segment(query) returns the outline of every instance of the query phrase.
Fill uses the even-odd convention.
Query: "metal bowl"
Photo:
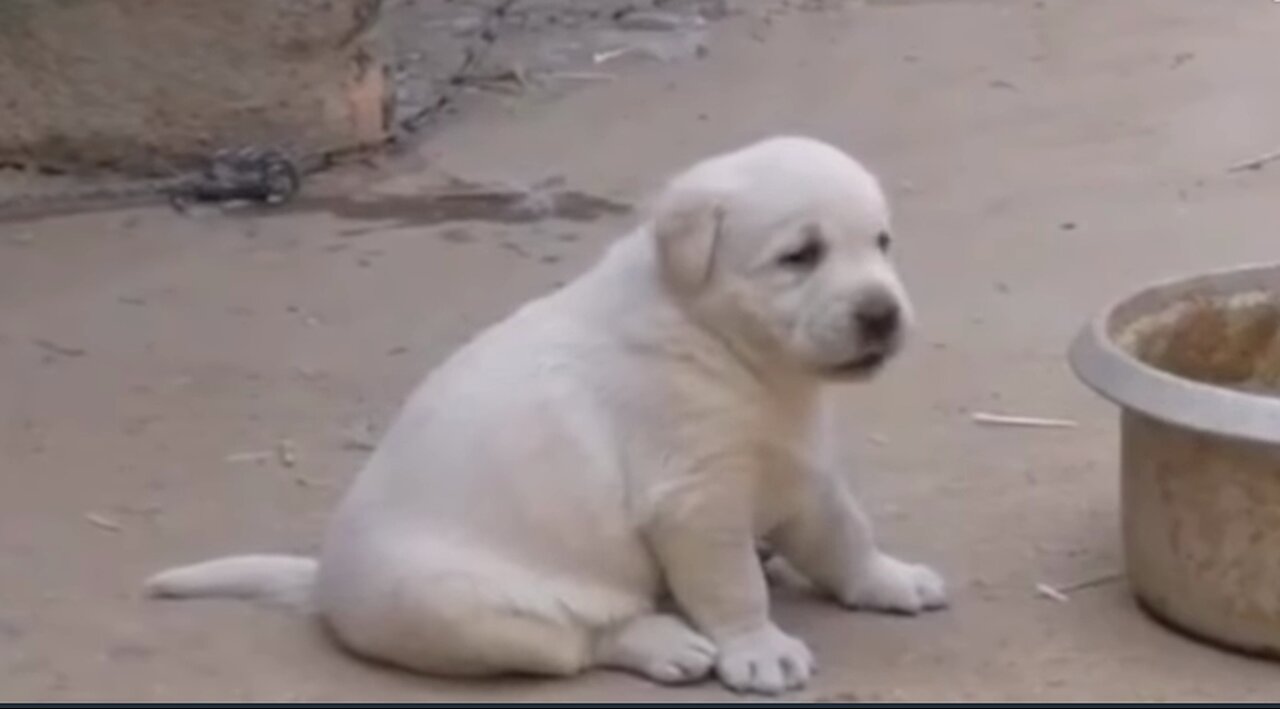
[[[1252,653],[1280,656],[1280,264],[1242,268],[1152,285],[1107,309],[1078,336],[1070,350],[1070,364],[1083,382],[1121,407],[1122,523],[1128,582],[1139,602],[1154,616],[1191,635]]]

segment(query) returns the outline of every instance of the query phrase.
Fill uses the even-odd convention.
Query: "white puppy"
[[[866,378],[899,349],[911,318],[908,300],[887,256],[890,240],[886,202],[874,176],[837,148],[806,138],[781,136],[702,162],[671,181],[647,222],[615,245],[593,269],[560,291],[526,305],[458,351],[417,388],[335,513],[319,560],[278,556],[232,557],[160,573],[147,583],[152,594],[171,597],[234,596],[309,605],[353,653],[426,673],[475,676],[508,672],[568,676],[592,667],[619,668],[669,684],[697,680],[713,671],[734,690],[773,693],[805,685],[815,666],[808,647],[773,624],[756,544],[764,540],[819,588],[846,607],[912,613],[944,605],[943,582],[932,570],[889,557],[875,546],[868,521],[835,471],[815,452],[820,384]]]

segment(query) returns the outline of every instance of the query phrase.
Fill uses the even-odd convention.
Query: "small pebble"
[[[281,464],[288,468],[293,468],[298,463],[298,448],[296,443],[289,439],[282,439],[277,446],[277,456]]]

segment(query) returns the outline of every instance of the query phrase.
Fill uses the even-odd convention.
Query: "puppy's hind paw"
[[[709,675],[716,658],[716,648],[710,640],[694,631],[681,619],[668,615],[649,615],[633,619],[621,627],[608,632],[597,642],[597,662],[603,666],[629,671],[663,684],[680,684],[698,681]]]
[[[856,580],[852,590],[841,601],[851,608],[912,615],[943,608],[947,605],[945,582],[939,574],[927,566],[905,562],[878,552],[869,562]]]

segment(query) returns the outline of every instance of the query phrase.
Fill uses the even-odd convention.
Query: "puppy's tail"
[[[199,598],[230,598],[258,601],[304,611],[311,611],[313,592],[318,566],[316,559],[298,556],[278,555],[246,555],[227,557],[165,570],[147,579],[143,586],[147,595],[156,598],[180,599]]]

